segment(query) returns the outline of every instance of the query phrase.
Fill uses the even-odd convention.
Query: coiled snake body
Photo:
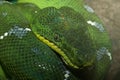
[[[5,1],[1,2],[0,7],[0,58],[1,70],[1,75],[5,73],[7,77],[2,76],[0,77],[5,79],[6,77],[11,80],[102,80],[111,62],[112,57],[111,56],[111,46],[109,38],[107,33],[102,25],[100,20],[99,19],[94,13],[93,11],[90,11],[89,7],[85,5],[83,5],[81,0],[58,0],[54,1],[54,0],[49,1],[45,0],[38,0],[39,6],[38,4],[39,7],[31,3],[25,3],[25,0],[24,0],[23,3],[19,3],[13,4]],[[4,73],[2,73],[3,69]],[[33,2],[32,0],[29,1]]]

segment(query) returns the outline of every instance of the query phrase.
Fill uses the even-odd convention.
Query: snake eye
[[[63,37],[59,34],[57,33],[55,34],[54,35],[54,39],[56,42],[60,42],[61,41],[61,37]]]
[[[57,42],[61,41],[60,40],[59,35],[57,34],[54,35],[54,40]]]

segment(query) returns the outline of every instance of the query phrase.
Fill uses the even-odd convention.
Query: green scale
[[[87,5],[86,6],[82,0],[20,0],[11,2],[5,1],[0,1],[0,66],[0,80],[102,80],[104,79],[109,68],[111,64],[112,59],[111,52],[111,42],[108,34],[102,22],[95,13],[93,9]]]

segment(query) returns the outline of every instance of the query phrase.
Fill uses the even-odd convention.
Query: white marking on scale
[[[46,69],[44,66],[41,68]]]
[[[111,61],[112,59],[112,58],[111,54],[106,47],[104,47],[100,48],[97,52],[97,60],[101,60],[105,54],[106,55],[108,56]]]
[[[29,28],[25,28],[26,31],[31,31],[31,29]]]
[[[67,80],[69,78],[70,74],[70,72],[69,71],[65,71],[64,77],[66,78],[63,80]]]
[[[107,54],[109,57],[111,61],[112,59],[112,57],[110,52],[108,52]]]
[[[104,28],[102,24],[88,20],[87,23],[95,27],[101,31],[102,33],[104,30]]]
[[[34,12],[37,13],[37,11]]]
[[[5,32],[4,35],[5,37],[8,36],[8,32]]]
[[[2,13],[4,17],[7,16],[7,12],[4,12]]]
[[[0,36],[0,39],[3,39],[4,37],[5,36]]]
[[[67,78],[69,77],[69,74],[66,74],[64,75],[66,79]]]
[[[41,67],[41,65],[37,65],[40,67]]]
[[[92,25],[93,27],[95,24],[95,22],[93,22],[89,20],[88,22],[87,20],[87,23]]]
[[[84,8],[89,12],[94,13],[94,11],[90,6],[86,5],[84,5]]]

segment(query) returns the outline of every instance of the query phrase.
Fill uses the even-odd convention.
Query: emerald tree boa
[[[108,33],[106,31],[100,19],[96,15],[93,9],[88,6],[84,4],[82,0],[36,0],[36,2],[33,0],[19,0],[15,3],[11,3],[6,1],[0,1],[0,66],[1,64],[0,73],[1,79],[5,80],[9,79],[10,80],[103,80],[107,71],[108,70],[112,60],[111,51],[111,44]]]

